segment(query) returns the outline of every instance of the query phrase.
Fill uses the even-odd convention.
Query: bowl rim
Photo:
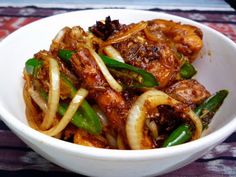
[[[82,157],[89,157],[95,159],[99,159],[103,158],[107,160],[146,160],[160,158],[164,158],[185,152],[192,152],[196,149],[201,149],[205,146],[209,147],[218,144],[216,143],[222,141],[236,130],[236,116],[228,123],[223,127],[197,140],[173,147],[143,150],[118,150],[89,147],[84,146],[67,142],[48,136],[33,129],[19,120],[12,114],[7,110],[2,107],[4,101],[0,100],[0,114],[2,119],[13,131],[17,133],[18,131],[32,140],[36,140],[38,142],[65,152]],[[51,16],[38,20],[22,27],[9,35],[4,39],[0,43],[0,48],[6,42],[12,38],[18,33],[22,30],[29,28],[36,23],[43,20],[47,20],[53,18],[57,18],[69,14],[71,15],[79,13],[85,13],[107,11],[116,11],[120,13],[122,11],[133,13],[142,13],[154,15],[162,14],[168,18],[172,18],[195,25],[199,26],[200,28],[211,32],[218,36],[223,40],[233,46],[236,52],[236,44],[230,39],[225,36],[219,32],[209,27],[189,19],[161,12],[148,11],[144,10],[122,9],[94,9],[92,10],[84,10],[69,12],[64,13]],[[209,143],[209,138],[211,140]]]

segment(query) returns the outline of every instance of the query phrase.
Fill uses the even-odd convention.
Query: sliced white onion
[[[100,69],[106,80],[108,82],[112,89],[113,89],[118,92],[121,92],[122,91],[122,87],[113,77],[110,73],[106,66],[100,57],[93,49],[89,48],[88,49],[93,57],[94,57],[95,60]]]
[[[58,50],[58,48],[60,48],[59,46],[61,45],[61,41],[62,41],[66,33],[67,32],[71,29],[68,27],[64,27],[66,28],[62,28],[57,34],[52,41],[50,48],[51,51]]]
[[[142,21],[142,22],[135,24],[132,26],[126,31],[122,33],[117,33],[117,35],[114,35],[113,38],[108,39],[106,42],[104,42],[105,47],[106,46],[112,44],[121,42],[126,40],[132,36],[133,35],[146,28],[147,26],[147,22]]]
[[[53,42],[55,42],[59,43],[62,39],[64,35],[68,29],[68,27],[64,27],[66,28],[62,28],[56,35],[53,40]]]
[[[116,50],[113,46],[109,45],[110,46],[106,46],[104,49],[104,51],[108,57],[109,56],[111,58],[123,63],[124,63],[124,59],[123,58],[119,52],[119,51]]]
[[[44,130],[45,130],[51,127],[55,116],[56,114],[59,101],[60,92],[59,88],[60,84],[60,75],[59,68],[58,64],[56,60],[50,57],[48,57],[49,65],[49,70],[50,84],[49,89],[48,106],[48,110],[45,115],[43,121],[41,125],[41,129]]]
[[[146,147],[142,144],[143,136],[143,130],[147,109],[147,107],[153,108],[158,106],[159,105],[169,105],[173,107],[177,106],[180,102],[172,98],[163,92],[161,91],[155,90],[151,90],[142,94],[136,101],[130,110],[127,121],[126,126],[126,130],[128,142],[131,148],[132,149],[136,150],[141,149],[149,149],[152,147]],[[192,120],[195,125],[195,131],[193,136],[192,139],[196,139],[200,137],[202,130],[202,124],[200,120],[196,115],[191,109],[187,109],[189,110],[184,110],[184,113]]]
[[[46,131],[42,131],[43,133],[48,135],[50,136],[54,136],[60,133],[70,122],[73,116],[85,98],[88,94],[88,91],[82,88],[77,91],[77,92],[70,103],[68,108],[66,112],[62,118],[57,125]]]
[[[47,104],[44,99],[40,96],[40,94],[31,87],[31,88],[28,89],[28,91],[31,97],[34,101],[40,108],[43,112],[46,112],[48,108],[47,105]]]
[[[157,139],[158,135],[158,128],[155,122],[153,121],[148,120],[150,119],[146,119],[146,124],[150,131],[152,135],[153,139]]]

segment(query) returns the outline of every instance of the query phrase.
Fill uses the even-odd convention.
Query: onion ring
[[[126,126],[126,130],[128,142],[131,148],[132,149],[136,150],[141,149],[149,149],[153,147],[146,147],[142,144],[143,136],[143,130],[145,119],[146,113],[147,111],[146,104],[151,107],[156,107],[159,105],[169,105],[173,107],[177,106],[180,102],[172,98],[163,92],[158,90],[151,90],[142,94],[136,101],[130,110],[127,120]],[[201,136],[202,128],[202,124],[200,120],[196,114],[190,109],[182,111],[193,121],[193,122],[195,126],[195,131],[192,137],[192,140],[199,138]]]
[[[45,115],[43,121],[41,125],[41,129],[44,130],[45,130],[51,127],[53,123],[54,118],[56,114],[60,96],[60,77],[59,66],[56,60],[50,57],[47,57],[49,62],[49,67],[50,85],[49,89],[48,106],[48,110]]]

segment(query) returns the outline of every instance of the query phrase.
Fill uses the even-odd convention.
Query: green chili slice
[[[30,75],[36,76],[39,69],[39,68],[43,66],[43,61],[39,60],[36,58],[31,58],[27,60],[25,64],[25,68],[26,72]]]
[[[93,134],[97,134],[101,133],[102,126],[101,125],[100,120],[96,113],[95,112],[86,100],[84,100],[76,113],[73,117],[71,121],[72,123],[78,127],[82,128]],[[72,82],[63,74],[61,74],[61,81],[63,81],[71,90],[71,92],[70,97],[73,98],[77,91],[78,90],[74,87]],[[59,106],[58,111],[61,115],[64,115],[63,110],[66,110],[67,106],[68,107],[65,103],[64,105]]]
[[[193,77],[197,72],[197,71],[193,66],[193,65],[187,62],[185,62],[180,69],[180,76],[185,79],[189,79]]]
[[[208,99],[203,103],[196,108],[194,112],[201,118],[202,118],[208,114],[209,113],[215,113],[219,108],[222,104],[224,100],[227,96],[229,92],[227,91],[229,90],[221,90],[217,92],[214,95]]]
[[[190,126],[187,124],[183,124],[178,127],[178,128],[173,131],[165,141],[163,145],[163,147],[169,147],[177,145],[184,143],[190,139],[192,135],[192,133],[190,129]]]
[[[101,124],[99,119],[97,116],[97,115],[86,100],[85,99],[77,111],[73,116],[71,122],[73,124],[76,126],[85,130],[92,134],[97,134],[101,133]],[[68,104],[64,103],[60,103],[58,107],[58,113],[63,117],[68,107]]]
[[[58,56],[62,59],[67,62],[69,62],[72,56],[75,52],[70,50],[64,49],[60,49],[58,52]]]
[[[142,83],[134,85],[134,87],[140,88],[143,87],[151,87],[158,86],[159,84],[155,77],[150,73],[144,70],[133,66],[128,64],[117,61],[108,57],[104,55],[100,55],[101,58],[107,67],[113,69],[123,69],[129,71],[131,71],[136,74],[138,74],[138,80]],[[61,49],[60,51],[59,49],[58,55],[60,58],[67,62],[70,60],[72,55],[73,55],[74,51],[67,50],[63,49]],[[141,76],[141,80],[140,78],[139,76]],[[133,75],[135,74],[131,74]]]
[[[133,66],[125,63],[120,62],[116,60],[110,58],[104,55],[100,55],[100,56],[105,64],[108,68],[117,69],[123,69],[134,72],[135,73],[139,75],[143,79],[138,79],[142,82],[139,84],[134,85],[134,87],[140,88],[141,87],[151,87],[158,86],[159,84],[155,77],[150,73],[144,70]]]
[[[204,121],[204,118],[208,117],[210,115],[211,117],[209,118],[212,118],[216,112],[220,107],[227,96],[229,92],[226,90],[221,90],[217,92],[212,96],[200,105],[194,110],[195,114],[200,117],[201,120]],[[191,138],[190,134],[191,130],[190,131],[190,126],[186,124],[182,124],[174,130],[164,142],[163,147],[168,147],[184,143],[190,140]],[[206,128],[209,122],[205,123],[207,124],[203,124],[203,128]]]

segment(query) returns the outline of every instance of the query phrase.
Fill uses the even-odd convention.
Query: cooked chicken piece
[[[117,133],[122,135],[124,139],[126,139],[125,124],[129,108],[130,108],[131,104],[128,104],[122,94],[114,91],[109,85],[102,74],[93,57],[90,53],[89,50],[84,48],[79,50],[72,58],[72,64],[77,74],[81,79],[83,83],[83,87],[89,91],[89,95],[99,106],[108,118],[111,126],[114,128]]]
[[[125,62],[137,67],[144,69],[153,74],[157,79],[160,83],[160,87],[164,87],[170,84],[175,79],[180,67],[180,61],[177,57],[176,53],[172,49],[168,43],[159,43],[149,40],[145,35],[143,31],[142,31],[124,41],[112,45],[121,53],[119,54],[124,58]]]
[[[161,32],[162,33],[166,35],[166,37],[173,41],[177,49],[177,51],[183,54],[189,58],[190,62],[193,62],[196,58],[197,55],[201,49],[203,45],[202,39],[203,35],[201,30],[198,28],[194,26],[183,24],[178,23],[171,21],[157,19],[155,20],[149,21],[148,28],[155,36],[156,33],[158,37],[159,36]]]
[[[113,34],[105,41],[105,45],[110,44],[119,51],[125,62],[148,71],[154,75],[158,79],[160,83],[160,88],[170,85],[174,81],[182,63],[181,56],[182,55],[191,62],[193,62],[202,47],[202,34],[201,30],[196,27],[189,25],[183,25],[172,21],[162,20],[154,20],[146,22],[141,22],[136,24],[132,24],[124,26]]]
[[[190,80],[183,80],[176,83],[166,89],[166,93],[170,95],[172,97],[184,103],[189,104],[200,104],[210,96],[210,94],[203,85],[202,85],[197,81],[192,79]]]

